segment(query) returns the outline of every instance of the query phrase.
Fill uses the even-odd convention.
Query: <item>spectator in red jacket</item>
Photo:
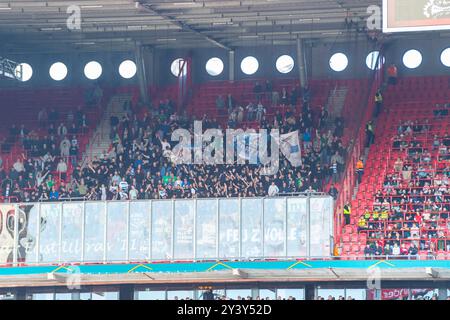
[[[408,255],[408,249],[406,247],[405,243],[403,243],[401,244],[400,253],[402,255]]]

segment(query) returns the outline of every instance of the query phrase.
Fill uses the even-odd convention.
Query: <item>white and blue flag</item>
[[[282,153],[294,167],[300,166],[302,163],[300,142],[299,138],[298,131],[294,131],[280,136],[280,149]]]

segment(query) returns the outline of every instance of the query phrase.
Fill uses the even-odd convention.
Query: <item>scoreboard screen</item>
[[[383,32],[387,33],[398,32],[420,31],[443,30],[450,30],[450,0],[383,0]]]

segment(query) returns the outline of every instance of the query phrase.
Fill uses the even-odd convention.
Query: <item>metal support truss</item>
[[[5,77],[11,79],[15,79],[21,81],[22,81],[23,75],[23,70],[22,65],[6,58],[0,57],[0,77]]]

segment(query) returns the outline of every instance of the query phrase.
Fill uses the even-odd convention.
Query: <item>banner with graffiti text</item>
[[[333,228],[333,204],[331,196],[308,196],[261,198],[203,199],[165,200],[76,202],[0,205],[0,265],[15,263],[36,264],[87,263],[137,261],[160,261],[185,259],[192,260],[269,258],[298,257],[326,257],[331,255]]]

